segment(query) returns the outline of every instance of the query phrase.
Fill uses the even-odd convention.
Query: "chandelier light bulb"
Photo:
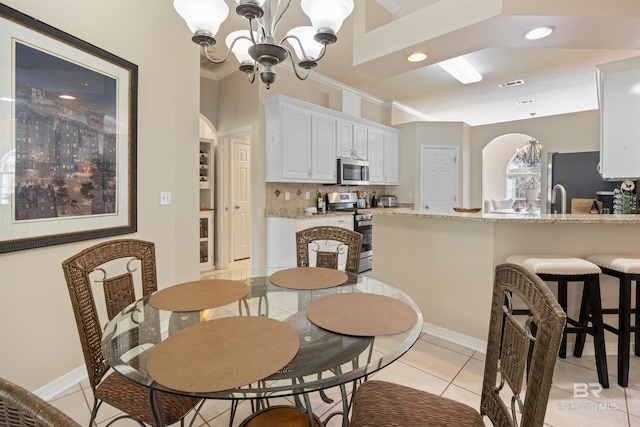
[[[253,63],[254,61],[247,50],[254,44],[250,41],[251,36],[248,30],[238,30],[231,33],[226,37],[225,42],[226,46],[231,50],[238,61],[241,64],[245,62]],[[254,39],[257,39],[257,33],[253,32]],[[233,43],[235,39],[235,44]]]
[[[313,26],[303,26],[301,27],[296,27],[290,30],[287,34],[289,36],[295,36],[301,42],[299,43],[294,39],[286,39],[293,48],[297,56],[301,61],[317,59],[320,55],[324,46],[323,44],[317,42],[314,38],[316,32]]]
[[[176,11],[186,22],[192,33],[205,32],[212,37],[217,33],[222,22],[227,18],[229,10],[224,0],[174,0],[174,7]]]
[[[324,29],[330,29],[334,34],[338,32],[342,24],[352,11],[354,7],[353,0],[301,0],[301,6],[303,11],[310,19],[314,28],[319,32],[324,31]]]

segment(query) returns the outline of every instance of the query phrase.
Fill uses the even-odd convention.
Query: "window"
[[[525,153],[532,146],[529,144],[514,154],[507,167],[506,176],[506,197],[515,200],[526,200],[526,190],[540,190],[541,176],[541,163],[539,154],[536,158],[538,161],[531,162],[526,160],[526,156],[520,154]],[[534,145],[535,149],[539,150],[538,146]]]

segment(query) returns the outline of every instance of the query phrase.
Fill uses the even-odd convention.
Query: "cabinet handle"
[[[311,169],[309,169],[308,172],[308,177],[311,177]]]
[[[236,209],[240,209],[240,206],[238,205],[235,206]]]

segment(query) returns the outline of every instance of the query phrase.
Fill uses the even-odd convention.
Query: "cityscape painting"
[[[0,78],[0,253],[127,233],[136,232],[136,143],[137,69],[135,65],[6,6],[0,4],[1,25],[9,30],[0,33],[0,55],[3,61],[11,64],[10,72]]]

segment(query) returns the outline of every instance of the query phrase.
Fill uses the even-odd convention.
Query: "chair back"
[[[67,284],[91,386],[94,390],[109,369],[102,352],[102,330],[91,284],[90,274],[96,271],[101,271],[103,276],[100,281],[103,286],[109,320],[125,307],[136,301],[131,265],[132,260],[140,260],[142,288],[143,297],[157,290],[155,251],[154,243],[145,241],[129,239],[120,239],[97,244],[63,261],[62,266]],[[123,267],[123,263],[104,265],[117,260],[127,260],[125,273],[119,274],[111,274],[119,267]]]
[[[565,313],[545,283],[536,275],[516,264],[501,264],[496,267],[481,403],[481,413],[489,417],[494,426],[505,427],[543,427],[553,374],[566,320]],[[516,298],[526,305],[530,314],[524,325],[512,314],[513,302]],[[526,376],[526,397],[523,403],[520,398],[531,344],[533,347],[531,353],[528,372]],[[517,413],[521,414],[519,424],[514,418]],[[504,403],[511,402],[511,409]],[[510,395],[505,395],[510,388]]]
[[[345,271],[355,273],[359,273],[359,266],[362,247],[363,234],[345,228],[330,226],[317,226],[298,231],[296,234],[297,266],[302,267],[310,266],[310,252],[314,252],[316,260],[315,267],[321,267],[338,269],[339,255],[346,253],[346,258]]]
[[[13,427],[80,427],[80,425],[58,409],[45,401],[36,395],[6,379],[0,378],[0,426]]]

